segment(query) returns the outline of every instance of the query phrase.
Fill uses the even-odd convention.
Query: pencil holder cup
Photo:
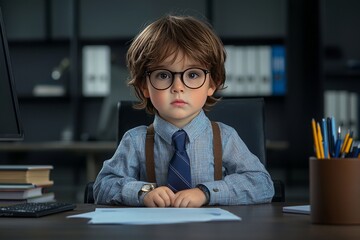
[[[311,222],[319,224],[360,224],[360,159],[356,158],[348,158],[318,159],[311,156],[309,160],[310,176],[310,195],[311,217]]]

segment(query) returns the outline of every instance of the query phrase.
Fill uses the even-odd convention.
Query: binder
[[[330,117],[332,116],[336,118],[334,119],[340,119],[339,112],[338,99],[338,95],[337,91],[332,90],[328,90],[324,92],[324,114],[326,117]]]
[[[222,94],[225,96],[229,96],[234,94],[235,92],[235,85],[236,87],[235,78],[235,73],[236,55],[235,57],[236,46],[230,45],[225,45],[225,49],[227,57],[226,58],[225,64],[226,76],[226,89],[223,90]]]
[[[234,64],[235,76],[235,95],[237,96],[241,96],[245,94],[247,90],[246,87],[246,77],[245,72],[246,62],[245,49],[246,47],[241,46],[237,46],[235,49],[235,56],[234,60],[235,66]]]
[[[245,49],[246,61],[245,76],[246,74],[245,81],[245,87],[246,91],[245,94],[248,95],[256,95],[258,91],[257,84],[256,79],[257,81],[257,68],[256,47],[254,46],[247,46]]]
[[[82,89],[83,95],[89,97],[104,96],[108,95],[110,91],[111,69],[111,51],[109,46],[103,45],[99,45],[93,46],[89,45],[83,47],[83,84]]]
[[[258,49],[258,55],[257,53],[258,61],[258,66],[259,72],[257,81],[258,87],[259,95],[264,96],[268,96],[272,94],[272,85],[271,64],[271,46],[259,46]]]
[[[345,132],[349,129],[350,129],[349,118],[349,94],[347,91],[343,90],[341,91],[337,91],[338,93],[338,103],[339,109],[338,107],[339,120],[339,124]]]
[[[350,108],[349,111],[349,119],[350,129],[352,129],[354,134],[353,137],[357,139],[359,135],[358,134],[358,129],[359,131],[358,124],[358,94],[353,92],[352,91],[349,95]]]
[[[286,81],[287,81],[286,77],[285,54],[285,50],[284,46],[279,45],[275,45],[273,46],[272,47],[272,91],[273,95],[285,95],[286,91]]]

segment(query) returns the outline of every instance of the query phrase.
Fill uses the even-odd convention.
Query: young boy
[[[203,109],[208,109],[219,100],[212,96],[218,90],[223,88],[225,80],[225,54],[223,44],[208,25],[192,17],[180,16],[165,16],[146,27],[133,41],[127,53],[127,61],[131,76],[129,84],[134,87],[140,103],[135,107],[145,109],[154,115],[154,155],[156,183],[148,182],[146,171],[145,143],[147,126],[139,126],[125,133],[113,157],[105,162],[94,184],[94,196],[96,204],[120,204],[134,206],[161,207],[199,207],[205,205],[228,205],[249,204],[270,202],[274,193],[273,185],[270,176],[257,157],[252,154],[232,127],[219,123],[222,147],[222,180],[214,180],[213,133],[210,120],[206,116]],[[178,150],[178,145],[185,145],[186,150]],[[177,164],[183,164],[183,170],[178,170]],[[181,144],[175,142],[184,137]],[[176,160],[171,160],[175,152]],[[172,140],[174,134],[178,140]],[[172,162],[180,159],[180,163]]]

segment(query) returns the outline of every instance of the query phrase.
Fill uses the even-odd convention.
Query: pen
[[[359,147],[360,143],[358,146],[353,147],[352,151],[351,152],[350,157],[354,158],[358,158],[359,152]]]
[[[318,159],[321,158],[321,152],[320,154],[319,144],[316,128],[316,123],[314,119],[312,119],[312,128],[313,134],[314,144],[316,156]]]
[[[327,126],[327,122],[325,118],[323,118],[322,121],[322,132],[324,151],[324,156],[325,158],[329,158],[329,148],[328,135],[327,130],[328,132]]]
[[[329,158],[334,156],[334,152],[335,144],[333,131],[332,122],[330,117],[327,117],[326,120],[327,126],[326,124],[327,130],[326,128],[327,134],[327,138],[328,148]]]
[[[337,139],[341,139],[341,126],[339,126],[338,129],[337,135]]]
[[[335,144],[338,138],[336,132],[336,122],[335,117],[331,117],[331,128],[332,126],[331,130],[333,139],[333,143]]]
[[[338,129],[336,142],[335,147],[334,157],[339,157],[340,153],[341,145],[342,142],[341,137],[341,128],[339,125]]]
[[[349,129],[345,136],[342,146],[340,151],[341,151],[342,154],[345,150],[347,143],[350,133],[348,132],[350,132]]]
[[[348,139],[348,140],[345,150],[345,154],[348,154],[349,153],[352,146],[353,140],[352,135],[354,134],[351,133]]]
[[[354,149],[353,156],[355,158],[359,158],[360,156],[360,145],[359,143],[357,147],[355,151]]]
[[[320,153],[321,158],[324,159],[324,152],[323,145],[322,140],[323,142],[321,131],[320,125],[321,124],[317,123],[317,129],[318,141],[319,145]]]
[[[346,143],[343,144],[345,145],[344,150],[342,154],[342,157],[346,157],[350,151],[350,150],[352,146],[353,140],[353,132],[351,131],[348,135]]]
[[[340,155],[341,141],[342,143],[341,139],[337,139],[336,145],[335,148],[335,152],[334,157],[339,157]]]

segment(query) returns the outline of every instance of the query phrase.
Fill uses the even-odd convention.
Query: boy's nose
[[[175,74],[173,83],[172,88],[172,92],[179,92],[183,91],[185,87],[181,79],[181,75],[179,74]]]

